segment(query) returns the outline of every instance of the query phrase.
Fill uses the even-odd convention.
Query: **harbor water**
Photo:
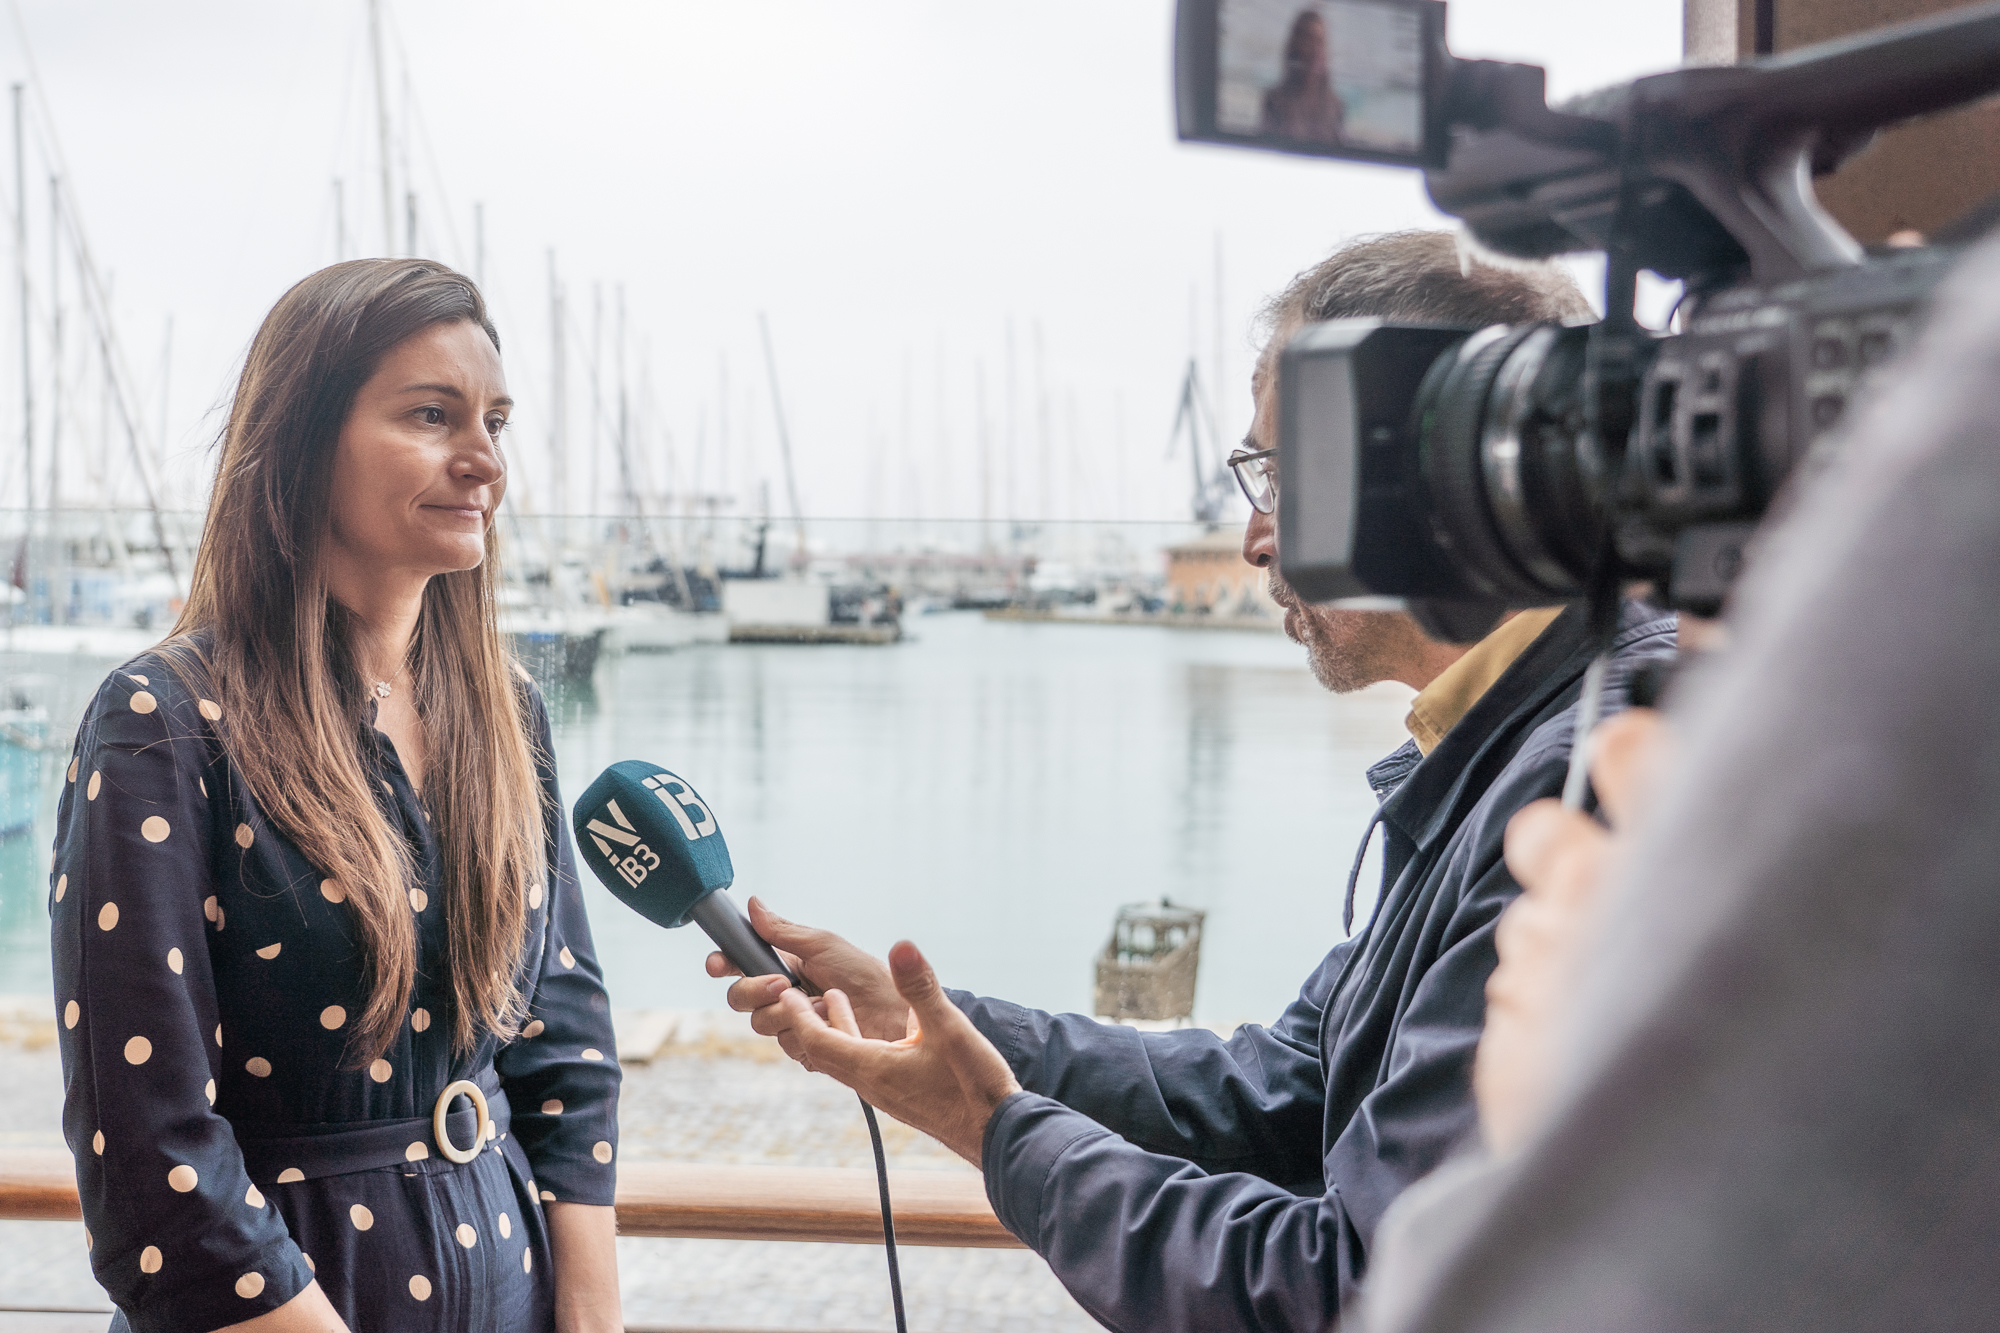
[[[665,653],[606,654],[590,685],[551,694],[558,765],[571,797],[608,763],[643,757],[681,772],[708,798],[730,843],[739,898],[756,893],[787,917],[835,929],[878,953],[905,936],[925,948],[946,984],[1064,1011],[1090,1008],[1092,967],[1120,903],[1159,898],[1207,909],[1195,1017],[1207,1022],[1268,1021],[1340,935],[1341,899],[1354,846],[1374,805],[1362,769],[1401,742],[1406,691],[1390,685],[1343,698],[1326,694],[1304,669],[1303,650],[1274,632],[992,621],[973,611],[907,616],[904,641],[888,645],[707,644]],[[722,987],[702,974],[706,942],[693,928],[664,933],[590,883],[585,888],[613,1002],[622,1008],[720,1008]],[[47,857],[67,747],[43,755],[35,832],[0,841],[0,992],[47,993]],[[63,736],[113,660],[0,655],[0,676],[42,682],[53,736]]]

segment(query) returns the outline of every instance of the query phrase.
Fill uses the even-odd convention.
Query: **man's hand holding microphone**
[[[750,1015],[755,1032],[776,1038],[784,1052],[811,1070],[827,1074],[900,1121],[935,1138],[976,1166],[981,1164],[985,1129],[996,1107],[1020,1087],[1002,1055],[951,1002],[926,959],[912,942],[898,942],[885,963],[831,932],[794,924],[774,914],[753,896],[748,906],[755,932],[775,947],[791,970],[824,992],[812,998],[781,975],[745,977],[728,988],[730,1008]],[[719,951],[708,955],[707,972],[714,977],[742,976],[742,971]]]

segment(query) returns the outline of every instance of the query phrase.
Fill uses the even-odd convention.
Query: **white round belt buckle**
[[[433,1113],[434,1138],[443,1154],[454,1163],[464,1164],[475,1159],[491,1134],[492,1124],[489,1107],[483,1092],[475,1082],[460,1080],[449,1084],[439,1095]],[[469,1149],[459,1149],[450,1140],[446,1126],[449,1103],[461,1093],[469,1097],[475,1108],[477,1119],[474,1144]]]

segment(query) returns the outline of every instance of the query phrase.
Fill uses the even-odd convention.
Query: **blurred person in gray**
[[[1384,1223],[1364,1307],[1370,1333],[1507,1333],[1989,1329],[2000,1323],[2000,654],[1993,603],[2000,576],[2000,238],[1981,244],[1941,288],[1930,324],[1899,373],[1855,420],[1834,466],[1807,487],[1740,585],[1725,656],[1686,682],[1672,712],[1673,747],[1651,761],[1653,800],[1633,795],[1645,724],[1623,723],[1603,759],[1619,836],[1539,806],[1522,813],[1508,837],[1508,858],[1528,890],[1504,920],[1479,1089],[1488,1156],[1452,1164],[1406,1194]]]
[[[827,992],[836,1032],[778,977],[733,985],[729,1002],[798,1056],[981,1165],[996,1212],[1101,1322],[1121,1331],[1322,1329],[1336,1319],[1368,1267],[1376,1223],[1390,1202],[1475,1129],[1470,1069],[1483,1018],[1494,922],[1518,891],[1501,859],[1502,830],[1515,811],[1563,786],[1579,680],[1594,651],[1579,608],[1518,612],[1473,646],[1434,643],[1404,614],[1304,606],[1276,575],[1274,355],[1304,322],[1360,315],[1466,326],[1579,315],[1588,309],[1572,283],[1552,269],[1517,271],[1463,261],[1449,233],[1407,233],[1359,240],[1298,277],[1268,308],[1252,438],[1234,459],[1256,511],[1245,536],[1245,559],[1273,573],[1273,591],[1321,683],[1342,692],[1393,679],[1420,690],[1409,711],[1410,741],[1370,770],[1383,840],[1383,887],[1367,927],[1334,946],[1273,1025],[1245,1025],[1226,1041],[1203,1028],[1151,1034],[942,989],[913,946],[898,945],[887,966],[832,934],[781,920],[752,900],[754,925]],[[1620,672],[1673,651],[1673,619],[1633,604],[1616,641]],[[1327,889],[1338,892],[1345,851],[1330,848]],[[1281,933],[1298,925],[1275,919],[1252,927]],[[913,1012],[922,1018],[921,1042],[906,1040]]]

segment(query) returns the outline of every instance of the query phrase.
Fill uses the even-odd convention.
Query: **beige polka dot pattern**
[[[535,884],[530,887],[528,895],[528,902],[532,911],[538,909],[543,905],[544,893],[541,885]]]
[[[198,710],[203,717],[212,722],[220,720],[223,712],[218,705],[208,699],[199,699],[198,704]]]
[[[368,1072],[371,1079],[378,1083],[386,1083],[393,1075],[393,1069],[389,1061],[385,1059],[376,1059],[369,1067]]]
[[[254,832],[247,823],[239,823],[235,831],[234,840],[240,848],[247,849],[251,847],[254,841]]]
[[[94,770],[87,785],[86,794],[87,800],[94,801],[100,792],[102,775],[100,771]]]
[[[170,836],[170,825],[166,819],[157,815],[148,817],[141,825],[141,834],[148,841],[154,843],[162,842]]]
[[[98,915],[98,924],[100,929],[107,932],[113,930],[118,923],[120,915],[118,905],[114,902],[108,902],[103,905]]]
[[[70,783],[74,783],[78,774],[80,763],[80,758],[73,758],[67,770],[67,779]]]
[[[432,1293],[432,1285],[428,1278],[422,1275],[415,1275],[409,1279],[408,1288],[412,1297],[418,1301],[427,1301]]]
[[[74,1029],[80,1017],[80,1007],[77,1001],[71,1000],[65,1006],[63,1014],[63,1022],[66,1029]]]
[[[282,949],[282,942],[276,942],[254,951],[260,959],[271,960],[279,956]]]
[[[510,1239],[512,1230],[511,1219],[507,1213],[503,1212],[497,1216],[497,1228],[502,1239]]]
[[[412,1029],[417,1032],[424,1032],[431,1026],[431,1015],[427,1009],[420,1007],[413,1011],[411,1019]]]
[[[606,1141],[599,1141],[592,1146],[592,1156],[600,1163],[609,1165],[613,1156],[612,1146]]]
[[[421,1141],[414,1141],[406,1148],[405,1157],[408,1161],[426,1160],[430,1155],[427,1145]]]
[[[218,1048],[222,1047],[223,1043],[222,1027],[219,1022],[215,1028],[214,1039]]]
[[[93,1136],[92,1145],[94,1153],[101,1156],[104,1150],[105,1140],[103,1133],[100,1131],[96,1131]]]
[[[557,1201],[553,1192],[546,1190],[541,1190],[538,1195],[542,1201],[549,1202]]]
[[[343,903],[346,899],[346,892],[333,880],[329,879],[321,881],[320,894],[329,902],[335,904]]]
[[[194,1168],[185,1164],[174,1167],[168,1174],[168,1182],[171,1188],[180,1193],[186,1193],[195,1189],[199,1182],[198,1174]]]
[[[373,1227],[374,1221],[372,1212],[364,1205],[356,1203],[349,1208],[350,1221],[356,1230],[365,1232]]]
[[[347,1016],[345,1009],[338,1005],[331,1005],[322,1010],[319,1016],[319,1021],[323,1028],[330,1030],[338,1029],[345,1023]]]
[[[265,1203],[265,1199],[259,1188],[253,1183],[248,1187],[245,1197],[245,1203],[254,1208],[262,1208]]]
[[[558,957],[565,969],[574,968],[576,959],[572,951],[566,946],[560,950]]]
[[[177,975],[182,974],[184,969],[184,957],[182,951],[176,947],[169,949],[166,958],[167,964],[171,971]]]
[[[524,1273],[532,1271],[532,1249],[524,1249],[522,1256],[522,1265]]]
[[[542,1104],[541,1109],[543,1114],[558,1116],[562,1114],[564,1109],[564,1103],[558,1099],[549,1099]]]
[[[143,686],[149,686],[150,682],[149,677],[145,675],[136,673],[127,673],[128,677]]]
[[[429,901],[427,893],[421,889],[414,888],[409,891],[409,900],[414,910],[420,912],[425,910]]]
[[[476,1229],[468,1223],[461,1223],[455,1230],[455,1236],[459,1244],[463,1247],[469,1249],[474,1247],[478,1240]]]
[[[273,1070],[269,1061],[262,1057],[252,1057],[246,1063],[245,1068],[248,1073],[257,1078],[264,1078],[269,1076]]]
[[[534,1019],[524,1026],[521,1033],[522,1037],[530,1039],[537,1037],[546,1029],[543,1021],[539,1019]]]
[[[280,1172],[275,1181],[280,1184],[296,1183],[305,1180],[304,1172],[297,1168],[286,1168]]]
[[[148,1245],[142,1250],[139,1261],[139,1266],[142,1273],[150,1275],[158,1273],[163,1265],[163,1255],[157,1246]]]
[[[207,1101],[212,1107],[215,1103],[217,1094],[216,1081],[212,1078],[206,1081],[204,1090]]]
[[[204,899],[203,910],[205,918],[212,923],[217,920],[220,910],[217,898],[212,895]]]
[[[143,1036],[134,1036],[127,1041],[124,1050],[125,1059],[132,1065],[141,1065],[151,1058],[152,1048],[150,1040]]]
[[[587,1061],[600,1061],[604,1059],[603,1053],[595,1048],[585,1048],[581,1053],[581,1058]]]
[[[235,1291],[242,1298],[251,1299],[261,1294],[265,1286],[265,1279],[261,1274],[253,1271],[242,1275],[235,1284]]]
[[[54,893],[55,901],[59,903],[65,898],[67,886],[67,877],[66,873],[59,877]]]
[[[155,697],[147,691],[142,690],[134,692],[129,701],[131,709],[135,713],[143,715],[154,713],[158,705]]]

